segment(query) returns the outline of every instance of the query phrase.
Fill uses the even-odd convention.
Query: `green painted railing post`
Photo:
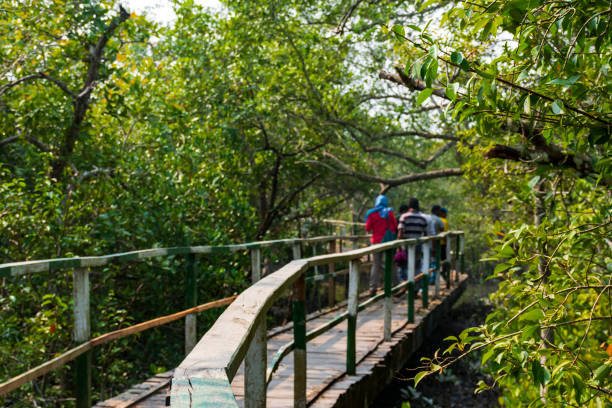
[[[89,272],[87,268],[75,268],[73,271],[73,293],[74,327],[73,336],[76,344],[80,344],[90,339],[91,332],[90,321],[90,293]],[[90,350],[75,359],[74,367],[75,367],[76,405],[77,408],[87,408],[91,407],[91,385],[92,351]]]
[[[197,306],[197,288],[196,265],[196,254],[188,254],[186,259],[185,282],[185,309]],[[197,341],[197,319],[195,314],[185,315],[185,355],[189,354],[194,347]]]
[[[358,305],[358,292],[359,270],[359,260],[351,260],[349,263],[349,280],[348,301],[347,332],[347,354],[346,359],[347,375],[354,375],[356,371],[356,328]]]
[[[390,249],[385,251],[384,285],[384,321],[383,328],[384,340],[387,341],[391,340],[392,305],[391,289],[392,287],[392,265],[394,249]]]
[[[408,323],[414,323],[414,306],[415,284],[414,280],[415,276],[415,245],[409,243],[408,250],[408,290],[407,288],[408,295]]]
[[[306,374],[307,366],[306,343],[306,321],[305,298],[305,277],[303,273],[293,285],[293,321],[294,343],[294,407],[306,408]]]

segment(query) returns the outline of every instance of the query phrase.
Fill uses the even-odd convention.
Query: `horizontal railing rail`
[[[294,407],[306,407],[306,342],[343,321],[348,320],[347,339],[347,374],[355,374],[355,341],[357,311],[376,301],[371,299],[358,305],[358,284],[359,264],[364,257],[379,252],[385,252],[384,295],[384,312],[383,337],[388,341],[391,336],[391,275],[393,250],[400,246],[408,246],[408,281],[395,291],[408,286],[408,322],[414,322],[415,249],[417,245],[435,242],[435,296],[439,296],[440,274],[447,272],[447,282],[450,286],[450,261],[453,254],[455,267],[459,256],[463,267],[464,235],[463,231],[452,231],[429,237],[393,241],[340,253],[314,256],[310,258],[294,260],[277,271],[258,281],[241,293],[217,320],[175,371],[172,383],[171,402],[172,407],[187,407],[211,404],[221,407],[234,407],[238,406],[230,385],[241,363],[245,361],[245,407],[266,407],[266,388],[272,374],[281,358],[293,349],[294,381]],[[347,311],[330,322],[307,333],[305,326],[305,272],[312,267],[335,264],[341,262],[349,262],[349,282]],[[266,366],[266,314],[275,301],[281,297],[290,286],[293,290],[293,323],[294,339],[292,344],[283,346],[269,367]],[[430,262],[422,262],[423,306],[427,308]],[[441,268],[441,246],[438,241],[446,239],[446,271]],[[429,244],[422,246],[424,260],[429,260]],[[454,251],[450,246],[454,237],[456,246]]]
[[[6,394],[28,382],[64,365],[90,350],[118,339],[135,334],[176,321],[188,315],[200,313],[204,311],[228,305],[237,297],[232,296],[226,298],[207,303],[179,312],[169,315],[160,317],[125,328],[113,331],[102,335],[85,342],[30,370],[1,384],[0,382],[0,396]]]
[[[196,322],[195,315],[205,310],[229,305],[237,296],[217,300],[197,306],[197,279],[195,265],[198,257],[207,254],[214,254],[249,251],[251,255],[252,278],[254,282],[261,278],[261,249],[282,246],[292,246],[294,259],[300,257],[301,245],[329,243],[331,249],[335,250],[337,240],[342,248],[342,241],[358,242],[369,238],[369,235],[340,235],[303,238],[295,238],[216,246],[194,246],[163,248],[156,248],[97,256],[64,258],[18,262],[0,264],[0,278],[17,277],[28,274],[69,269],[73,270],[73,293],[74,323],[73,336],[77,346],[61,354],[46,362],[0,384],[0,397],[28,382],[76,359],[76,393],[77,407],[91,407],[91,377],[92,365],[90,352],[93,348],[117,339],[181,319],[185,317],[185,349],[188,354],[196,343]],[[186,285],[185,292],[186,304],[193,307],[183,311],[118,330],[90,339],[90,295],[89,280],[90,268],[116,263],[141,261],[149,258],[179,255],[186,256]]]
[[[294,238],[277,240],[263,241],[241,244],[194,246],[155,248],[103,255],[26,261],[0,264],[0,278],[41,272],[54,271],[71,268],[86,268],[103,266],[114,262],[121,263],[133,261],[139,261],[154,257],[193,254],[209,254],[245,251],[255,249],[287,245],[324,243],[334,240],[341,240],[352,241],[368,239],[370,235],[360,235],[354,236],[348,235],[332,236],[311,237],[309,238]]]

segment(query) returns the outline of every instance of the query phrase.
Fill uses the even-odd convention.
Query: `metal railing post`
[[[307,366],[306,343],[306,329],[305,290],[305,277],[303,273],[293,285],[293,320],[294,342],[294,407],[302,408],[306,408],[306,380]],[[265,383],[265,374],[263,377]]]
[[[451,272],[452,274],[451,265],[451,253],[452,237],[453,236],[449,235],[446,238],[446,261],[445,265],[446,273],[447,285],[447,289],[450,289],[452,286],[452,281]]]
[[[185,308],[187,309],[197,306],[197,288],[196,265],[197,260],[195,254],[188,254],[186,262],[185,289]],[[193,349],[197,341],[197,314],[191,314],[186,316],[185,317],[185,325],[184,329],[185,341],[185,355],[189,354]]]
[[[266,404],[266,375],[267,353],[267,344],[266,321],[264,317],[258,324],[255,333],[247,351],[245,358],[245,373],[244,377],[245,397],[245,408],[265,408]],[[252,248],[251,253],[252,281],[254,284],[261,279],[261,248]]]
[[[441,276],[443,272],[443,267],[441,264],[441,239],[435,240],[435,268],[434,272],[435,276],[435,297],[438,297],[440,293],[440,284]]]
[[[384,276],[384,324],[383,326],[384,340],[387,341],[391,340],[392,307],[392,299],[391,295],[392,281],[392,269],[393,253],[394,249],[390,249],[385,251],[384,255],[385,259]]]
[[[335,279],[332,275],[328,280],[328,300],[329,306],[334,306],[335,304],[336,291],[335,286]],[[335,253],[336,247],[335,240],[329,241],[329,253]],[[329,268],[328,270],[331,275],[335,272],[335,263],[329,263]]]
[[[90,294],[89,271],[87,268],[75,268],[73,271],[73,294],[74,316],[74,329],[73,333],[75,343],[80,344],[89,340],[91,335],[90,316]],[[76,408],[87,408],[91,407],[91,384],[92,362],[92,351],[90,350],[75,359]]]
[[[358,294],[359,272],[359,260],[351,260],[349,263],[349,284],[348,297],[347,338],[347,354],[346,358],[347,374],[350,375],[354,375],[356,371],[356,328],[358,305]]]
[[[465,242],[465,234],[463,234],[459,237],[461,237],[460,246],[460,260],[461,268],[460,266],[461,274],[465,274],[465,264],[464,260]],[[459,276],[457,276],[457,279],[459,279]]]
[[[408,287],[407,291],[408,295],[408,323],[414,323],[414,306],[415,284],[415,244],[409,244],[408,249]]]

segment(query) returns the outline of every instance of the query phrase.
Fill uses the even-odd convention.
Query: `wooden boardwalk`
[[[428,309],[420,308],[420,297],[414,324],[407,324],[407,299],[405,294],[394,298],[392,317],[392,340],[383,342],[383,306],[382,301],[358,313],[357,325],[357,370],[354,376],[346,376],[346,338],[347,322],[345,321],[307,343],[307,404],[312,407],[367,407],[380,389],[390,381],[393,375],[422,343],[433,329],[440,316],[452,305],[465,286],[467,276],[462,276],[459,284],[453,282],[453,290],[441,289],[440,299],[434,299],[434,289],[430,286],[430,300]],[[169,400],[172,371],[156,376],[118,396],[97,404],[97,408],[164,407]],[[293,352],[283,359],[267,388],[267,407],[293,407]],[[268,364],[280,347],[294,339],[291,327],[284,330],[270,330],[267,345]],[[243,407],[244,386],[243,367],[241,367],[231,384],[239,405]],[[306,322],[308,331],[317,327],[341,313],[342,309],[323,314]]]

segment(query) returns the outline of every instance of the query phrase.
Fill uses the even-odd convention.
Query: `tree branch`
[[[463,170],[459,168],[454,168],[435,170],[427,172],[409,174],[398,178],[386,178],[359,172],[343,162],[329,152],[323,152],[323,156],[332,160],[342,171],[338,170],[333,167],[317,161],[308,161],[317,164],[321,164],[330,169],[338,174],[350,176],[358,179],[362,181],[378,183],[383,184],[382,191],[383,193],[394,187],[412,182],[438,178],[443,178],[455,176],[460,176],[464,174]]]
[[[69,89],[67,85],[63,82],[42,72],[38,72],[34,74],[28,75],[10,83],[3,85],[0,89],[0,96],[10,89],[22,83],[30,80],[39,79],[44,79],[54,84],[67,94],[73,98],[77,98],[77,95]]]
[[[86,76],[82,89],[75,97],[73,115],[72,121],[67,131],[63,142],[60,147],[57,159],[53,161],[51,176],[57,180],[61,179],[62,174],[68,163],[68,161],[74,150],[74,147],[79,135],[87,111],[89,107],[89,99],[92,91],[98,78],[99,72],[101,66],[104,49],[108,41],[118,26],[131,16],[120,4],[119,9],[119,15],[113,18],[103,32],[95,46],[90,49],[89,62],[88,70]]]

